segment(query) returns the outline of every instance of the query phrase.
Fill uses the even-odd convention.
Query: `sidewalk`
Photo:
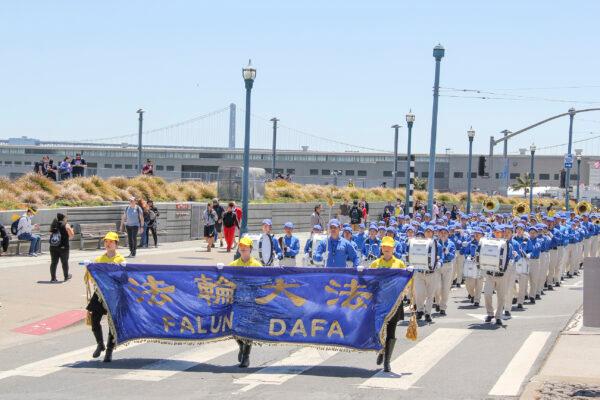
[[[600,397],[600,328],[583,327],[582,309],[580,309],[573,317],[565,329],[559,336],[538,374],[532,378],[522,394],[521,399],[587,399],[591,397]]]
[[[54,326],[49,333],[83,322],[85,314],[81,312],[86,306],[86,292],[83,280],[84,268],[78,262],[93,259],[101,254],[103,250],[71,250],[69,264],[72,280],[62,283],[62,269],[60,263],[57,269],[58,283],[51,283],[49,270],[50,258],[49,252],[38,257],[6,256],[0,257],[0,348],[30,341],[38,340],[39,336],[23,333],[32,329],[26,326],[32,324],[35,331]],[[234,252],[229,253],[217,243],[211,252],[206,252],[206,243],[203,239],[194,241],[163,243],[158,248],[138,249],[137,258],[127,259],[127,263],[144,264],[215,265],[219,263],[228,263],[233,260]],[[303,246],[309,234],[300,232],[296,234]],[[120,248],[119,252],[124,255],[128,254],[127,248]],[[81,318],[75,318],[78,310]],[[16,332],[16,328],[23,328]]]

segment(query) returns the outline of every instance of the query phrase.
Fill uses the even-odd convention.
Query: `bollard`
[[[586,257],[584,261],[583,299],[583,325],[587,327],[600,327],[600,257]]]

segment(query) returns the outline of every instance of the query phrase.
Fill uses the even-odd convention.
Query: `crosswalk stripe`
[[[361,388],[370,388],[408,390],[445,356],[449,352],[471,333],[471,330],[463,329],[439,328],[431,334],[395,359],[391,363],[392,373],[379,372],[359,386]]]
[[[178,373],[192,368],[199,364],[205,363],[226,354],[238,349],[238,345],[233,341],[227,341],[225,342],[220,342],[203,345],[199,348],[179,354],[174,355],[168,358],[155,362],[136,370],[115,377],[115,379],[126,380],[155,381],[160,381],[170,377]]]
[[[90,346],[64,353],[45,359],[24,365],[11,370],[0,372],[0,380],[13,376],[41,377],[58,371],[64,368],[81,361],[87,361],[97,346]],[[138,345],[137,343],[133,343],[125,347],[115,349],[115,353],[116,353],[122,350],[129,349]]]
[[[304,347],[294,352],[289,356],[252,374],[237,379],[232,383],[246,385],[237,392],[246,392],[262,384],[279,385],[309,369],[325,361],[337,353],[337,351],[330,351],[320,350],[310,347]]]
[[[492,389],[490,390],[489,395],[506,396],[517,396],[524,380],[544,346],[550,336],[550,332],[537,332],[532,332],[512,359]]]

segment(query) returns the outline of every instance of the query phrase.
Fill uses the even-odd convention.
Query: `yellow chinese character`
[[[365,300],[371,299],[372,295],[371,292],[358,290],[366,288],[366,285],[359,285],[357,279],[352,279],[350,284],[344,284],[343,287],[350,290],[337,290],[343,286],[332,278],[329,283],[325,288],[325,292],[336,294],[338,297],[327,301],[328,306],[335,305],[340,300],[342,296],[346,296],[346,298],[341,304],[342,307],[346,307],[355,310],[362,307],[366,308],[366,304]]]
[[[212,278],[206,277],[203,273],[200,278],[194,278],[199,291],[198,298],[203,299],[207,302],[208,305],[211,305],[211,301],[214,301],[214,304],[232,304],[234,299],[234,293],[237,285],[221,276],[215,283]]]
[[[146,295],[151,295],[148,299],[148,304],[161,306],[168,302],[174,301],[166,293],[175,293],[175,286],[164,286],[166,281],[158,281],[151,275],[146,276],[146,282],[139,283],[133,278],[129,278],[128,280],[130,284],[135,285],[128,288],[141,296],[136,299],[140,303],[144,301]]]
[[[265,288],[275,289],[271,293],[263,297],[255,299],[255,302],[259,304],[266,304],[270,302],[282,293],[291,300],[296,307],[300,307],[304,304],[306,300],[292,293],[286,289],[291,288],[299,287],[301,284],[286,284],[283,279],[276,279],[275,284],[261,286]]]

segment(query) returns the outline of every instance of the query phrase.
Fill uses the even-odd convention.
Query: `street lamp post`
[[[251,91],[256,75],[256,69],[251,66],[251,60],[249,60],[248,64],[242,71],[243,78],[245,83],[246,95],[245,122],[244,154],[243,159],[243,171],[242,194],[242,212],[243,214],[240,234],[247,233],[249,182],[249,157],[250,135],[251,98]]]
[[[576,111],[573,107],[568,110],[570,120],[569,123],[569,132],[568,149],[567,154],[571,155],[572,147],[572,142],[573,122]],[[570,188],[570,167],[566,168],[565,183],[565,207],[566,211],[569,211],[569,202],[570,196],[569,192]]]
[[[435,74],[432,116],[431,137],[428,173],[428,206],[427,211],[432,213],[433,209],[434,184],[435,178],[435,167],[436,145],[437,124],[438,108],[439,88],[440,68],[441,60],[445,54],[445,48],[439,44],[433,48],[433,57],[436,59]]]
[[[142,108],[138,109],[136,113],[140,114],[139,115],[138,122],[138,168],[140,175],[142,172],[143,167],[142,164],[142,141],[143,119],[143,115],[145,111]]]
[[[467,185],[467,200],[466,211],[468,215],[471,210],[471,190],[472,178],[471,174],[472,162],[472,149],[473,141],[475,136],[475,132],[472,127],[467,131],[469,143],[468,164],[467,172],[468,176]]]
[[[534,213],[533,204],[533,196],[534,174],[534,156],[536,148],[535,143],[530,146],[531,157],[530,176],[530,181],[529,206],[530,212]]]
[[[408,130],[407,152],[406,175],[406,184],[405,207],[405,215],[409,215],[411,211],[412,200],[411,173],[411,157],[412,159],[411,151],[412,129],[415,120],[415,116],[410,109],[408,114],[406,114],[406,119]]]
[[[272,151],[272,177],[273,181],[275,179],[276,159],[276,149],[277,127],[277,122],[280,121],[276,118],[273,118],[270,120],[273,124],[273,130]]]
[[[398,133],[400,126],[401,125],[396,124],[391,127],[395,129],[394,149],[394,153],[393,184],[393,188],[396,189],[397,187],[398,164]]]
[[[581,156],[582,150],[580,149],[575,149],[576,154],[577,166],[577,184],[576,197],[577,203],[579,202],[580,198],[580,167],[582,159],[582,154]]]

